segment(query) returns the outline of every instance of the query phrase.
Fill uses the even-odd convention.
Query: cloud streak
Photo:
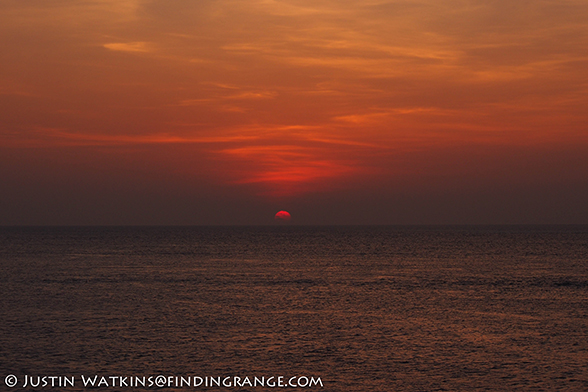
[[[126,43],[109,43],[102,45],[107,49],[114,51],[131,52],[135,52],[144,53],[151,52],[154,50],[150,46],[150,44],[146,42],[128,42]]]

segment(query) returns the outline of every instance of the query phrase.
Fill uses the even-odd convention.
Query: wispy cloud
[[[118,43],[109,43],[102,45],[106,48],[113,51],[134,52],[144,52],[142,53],[151,52],[154,50],[149,42],[120,42]]]
[[[213,136],[184,136],[164,133],[158,134],[150,134],[130,135],[116,134],[112,135],[106,134],[78,133],[56,128],[38,128],[29,133],[30,138],[21,138],[18,140],[5,140],[5,142],[15,145],[24,147],[79,146],[108,146],[131,145],[153,144],[157,145],[174,144],[214,144],[231,143],[249,141],[259,139],[254,135],[235,135]]]
[[[312,191],[317,191],[321,186],[320,181],[336,179],[345,176],[356,174],[363,169],[352,159],[346,158],[328,157],[328,151],[323,148],[311,148],[293,145],[257,145],[218,150],[219,154],[227,155],[239,163],[233,171],[234,184],[255,184],[261,187],[259,193],[274,196],[292,196]]]

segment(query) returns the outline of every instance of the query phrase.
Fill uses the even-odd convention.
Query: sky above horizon
[[[317,0],[51,0],[7,0],[0,2],[0,225],[274,224],[274,213],[285,209],[292,214],[291,224],[481,224],[588,223],[588,2],[581,0],[536,1],[428,0],[383,1]]]

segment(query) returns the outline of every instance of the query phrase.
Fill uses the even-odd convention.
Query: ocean
[[[0,227],[0,390],[5,391],[136,391],[158,389],[169,391],[261,391],[284,390],[340,391],[588,391],[588,226],[422,226],[324,227],[270,226],[258,227]]]

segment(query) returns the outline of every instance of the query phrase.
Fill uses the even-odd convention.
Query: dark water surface
[[[114,228],[0,228],[0,390],[22,391],[24,375],[76,376],[75,388],[39,388],[33,390],[83,390],[79,375],[128,376],[154,375],[203,376],[320,376],[325,388],[169,388],[164,390],[211,390],[257,391],[274,390],[384,391],[588,391],[588,226],[540,226],[536,227],[266,227]],[[9,389],[4,378],[12,373],[19,378],[19,386]],[[109,387],[102,390],[133,391],[147,388]]]

